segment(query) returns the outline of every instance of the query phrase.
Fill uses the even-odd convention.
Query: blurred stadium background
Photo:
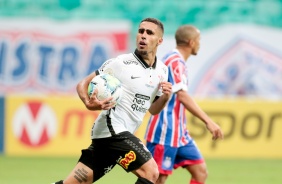
[[[200,121],[189,115],[188,127],[207,160],[210,175],[207,184],[263,184],[267,183],[276,184],[282,183],[282,53],[282,0],[162,0],[154,1],[148,0],[136,1],[115,0],[0,0],[0,176],[0,183],[10,184],[21,183],[49,183],[64,178],[72,168],[80,154],[80,150],[88,146],[90,142],[90,129],[97,112],[88,112],[76,95],[75,88],[78,81],[97,68],[107,59],[122,53],[131,52],[135,49],[135,36],[139,22],[146,17],[156,17],[164,23],[165,29],[164,43],[159,47],[158,58],[175,46],[173,34],[180,24],[192,24],[198,27],[202,32],[201,47],[198,56],[190,58],[188,62],[190,81],[189,91],[197,100],[199,104],[222,128],[225,134],[225,141],[211,142],[211,137]],[[135,177],[115,168],[109,175],[96,183],[134,183]],[[167,184],[186,183],[189,177],[184,170],[178,169]],[[136,135],[142,139],[148,115]]]

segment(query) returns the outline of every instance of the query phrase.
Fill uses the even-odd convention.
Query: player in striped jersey
[[[166,107],[157,115],[152,116],[149,121],[145,137],[148,148],[152,154],[158,165],[160,174],[156,184],[164,184],[169,174],[172,174],[172,170],[181,167],[186,168],[191,175],[190,184],[204,184],[207,177],[207,168],[204,160],[192,137],[190,136],[186,126],[185,110],[187,110],[200,119],[205,123],[207,128],[212,134],[213,139],[223,138],[223,134],[220,128],[196,103],[187,92],[188,80],[187,69],[185,63],[190,55],[197,55],[200,45],[200,32],[196,27],[189,25],[184,25],[179,27],[175,34],[176,44],[177,45],[175,49],[165,55],[163,62],[168,66],[169,72],[168,81],[172,83],[173,87],[172,88],[173,93]]]

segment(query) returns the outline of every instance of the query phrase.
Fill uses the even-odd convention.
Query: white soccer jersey
[[[160,82],[168,80],[168,70],[166,65],[157,59],[151,68],[136,51],[134,53],[124,54],[112,59],[108,60],[102,65],[98,71],[98,73],[107,73],[111,74],[120,80],[122,84],[123,92],[122,98],[115,108],[102,111],[94,123],[91,134],[91,138],[100,138],[109,137],[115,134],[126,131],[133,133],[135,132],[142,122],[145,114],[153,102],[156,96],[162,96],[162,91],[160,88]]]

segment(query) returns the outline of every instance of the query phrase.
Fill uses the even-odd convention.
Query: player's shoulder
[[[157,66],[160,67],[167,67],[165,63],[161,60],[157,59]]]
[[[123,60],[132,59],[136,58],[133,56],[133,53],[124,53],[126,54],[121,54],[117,56],[117,58]]]
[[[168,71],[168,66],[160,60],[157,60],[157,68],[162,71],[166,74]]]
[[[172,67],[174,68],[180,66],[185,65],[185,62],[180,54],[176,52],[170,52],[172,53],[165,55],[167,56],[163,58],[163,63],[170,68]]]
[[[121,62],[126,65],[133,64],[138,64],[138,62],[136,58],[134,57],[133,53],[128,53],[126,54],[122,54],[117,56],[116,59],[116,60]]]
[[[166,54],[164,58],[162,59],[165,61],[173,62],[177,61],[182,60],[182,58],[180,54],[176,52],[171,52],[167,54]]]
[[[100,68],[100,70],[102,70],[108,67],[114,68],[119,67],[120,67],[124,64],[127,64],[130,59],[131,58],[133,57],[130,56],[130,52],[129,54],[121,54],[115,57],[109,59],[104,62]]]

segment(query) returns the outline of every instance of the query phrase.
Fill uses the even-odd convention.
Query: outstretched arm
[[[88,86],[91,81],[96,75],[96,73],[94,72],[92,73],[80,81],[77,85],[76,89],[79,97],[82,101],[88,110],[106,110],[111,109],[114,105],[114,103],[110,102],[112,99],[112,97],[109,98],[102,101],[99,101],[96,96],[97,92],[97,90],[96,89],[90,97],[88,95]]]
[[[188,91],[181,90],[177,92],[177,97],[181,103],[185,106],[186,109],[195,116],[203,121],[206,125],[207,129],[211,132],[213,140],[219,139],[217,138],[223,139],[223,133],[220,127],[204,112],[198,105],[194,100],[187,92]]]

